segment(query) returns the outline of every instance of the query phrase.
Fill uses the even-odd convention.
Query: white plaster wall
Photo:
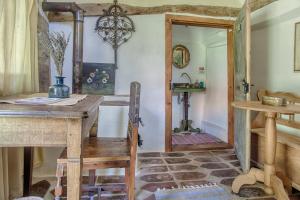
[[[283,91],[292,92],[300,95],[300,72],[294,72],[294,43],[295,23],[300,22],[300,0],[279,0],[253,13],[252,14],[252,36],[251,75],[252,82],[255,86],[253,87],[252,98],[256,100],[256,91],[259,89],[267,89],[273,91]],[[296,130],[297,134],[300,135],[299,130]],[[290,132],[295,135],[295,130]]]
[[[165,102],[165,93],[164,84],[165,78],[164,74],[165,68],[165,33],[164,28],[165,26],[164,15],[153,15],[149,16],[131,16],[136,26],[136,31],[130,41],[120,47],[119,52],[118,66],[119,68],[116,72],[116,84],[115,93],[119,95],[129,94],[129,85],[131,81],[138,81],[142,84],[141,93],[141,108],[140,113],[145,125],[140,131],[144,141],[144,145],[140,151],[164,151],[164,126],[165,122],[164,118]],[[86,17],[84,24],[84,53],[83,58],[84,62],[92,62],[113,63],[113,51],[111,46],[101,40],[95,32],[94,29],[97,17]],[[72,69],[72,42],[71,40],[66,53],[65,68],[66,83],[71,85]],[[68,33],[72,31],[72,23],[50,23],[50,31],[63,31]],[[105,117],[110,118],[110,113],[106,113]]]
[[[207,89],[206,94],[204,100],[204,110],[202,126],[205,132],[209,133],[226,142],[228,141],[228,98],[227,91],[228,93],[227,80],[227,47],[226,38],[223,38],[223,43],[218,43],[211,45],[207,47]]]
[[[252,52],[251,50],[252,81],[254,85],[253,90],[254,97],[257,89],[264,88],[275,91],[279,91],[279,90],[292,92],[300,94],[300,73],[294,73],[294,43],[295,23],[300,21],[300,1],[296,0],[281,0],[269,5],[264,8],[253,13],[252,18],[253,23],[252,28]]]

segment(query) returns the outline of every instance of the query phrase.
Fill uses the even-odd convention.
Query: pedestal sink
[[[172,88],[173,93],[175,94],[183,93],[184,105],[184,118],[181,122],[181,124],[180,128],[176,128],[175,127],[174,132],[177,133],[185,131],[194,132],[200,133],[201,132],[200,128],[193,128],[192,125],[192,120],[189,120],[188,117],[188,109],[190,105],[189,104],[189,93],[196,93],[203,92],[207,89],[204,88],[194,87],[194,85],[187,83],[173,83]]]
[[[199,92],[203,92],[207,89],[206,88],[194,87],[194,85],[193,84],[185,83],[173,83],[172,85],[172,89],[173,93],[182,93],[186,92],[191,93]]]

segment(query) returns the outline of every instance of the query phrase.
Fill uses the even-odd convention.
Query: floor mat
[[[181,145],[198,144],[214,144],[223,143],[223,141],[214,136],[211,135],[206,133],[202,133],[198,134],[189,134],[191,135],[185,134],[173,134],[172,137],[172,144],[175,145]]]
[[[163,190],[158,190],[155,192],[155,196],[156,200],[188,200],[186,199],[193,200],[233,200],[233,197],[227,190],[216,184],[205,184],[205,185],[180,188],[169,189]]]

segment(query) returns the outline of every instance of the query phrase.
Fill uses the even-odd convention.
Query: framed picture
[[[115,65],[113,64],[101,63],[83,63],[83,76],[82,89],[82,93],[86,94],[107,95],[113,95],[115,91]]]
[[[300,22],[299,22],[295,24],[295,36],[294,41],[295,39],[294,44],[294,71],[296,72],[300,72]]]

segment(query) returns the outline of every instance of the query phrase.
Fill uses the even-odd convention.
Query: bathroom
[[[172,128],[173,132],[172,137],[172,150],[186,150],[218,148],[226,148],[228,144],[228,88],[227,84],[228,80],[227,36],[227,29],[180,25],[172,25],[173,47],[172,84]],[[178,58],[181,54],[183,58]]]

